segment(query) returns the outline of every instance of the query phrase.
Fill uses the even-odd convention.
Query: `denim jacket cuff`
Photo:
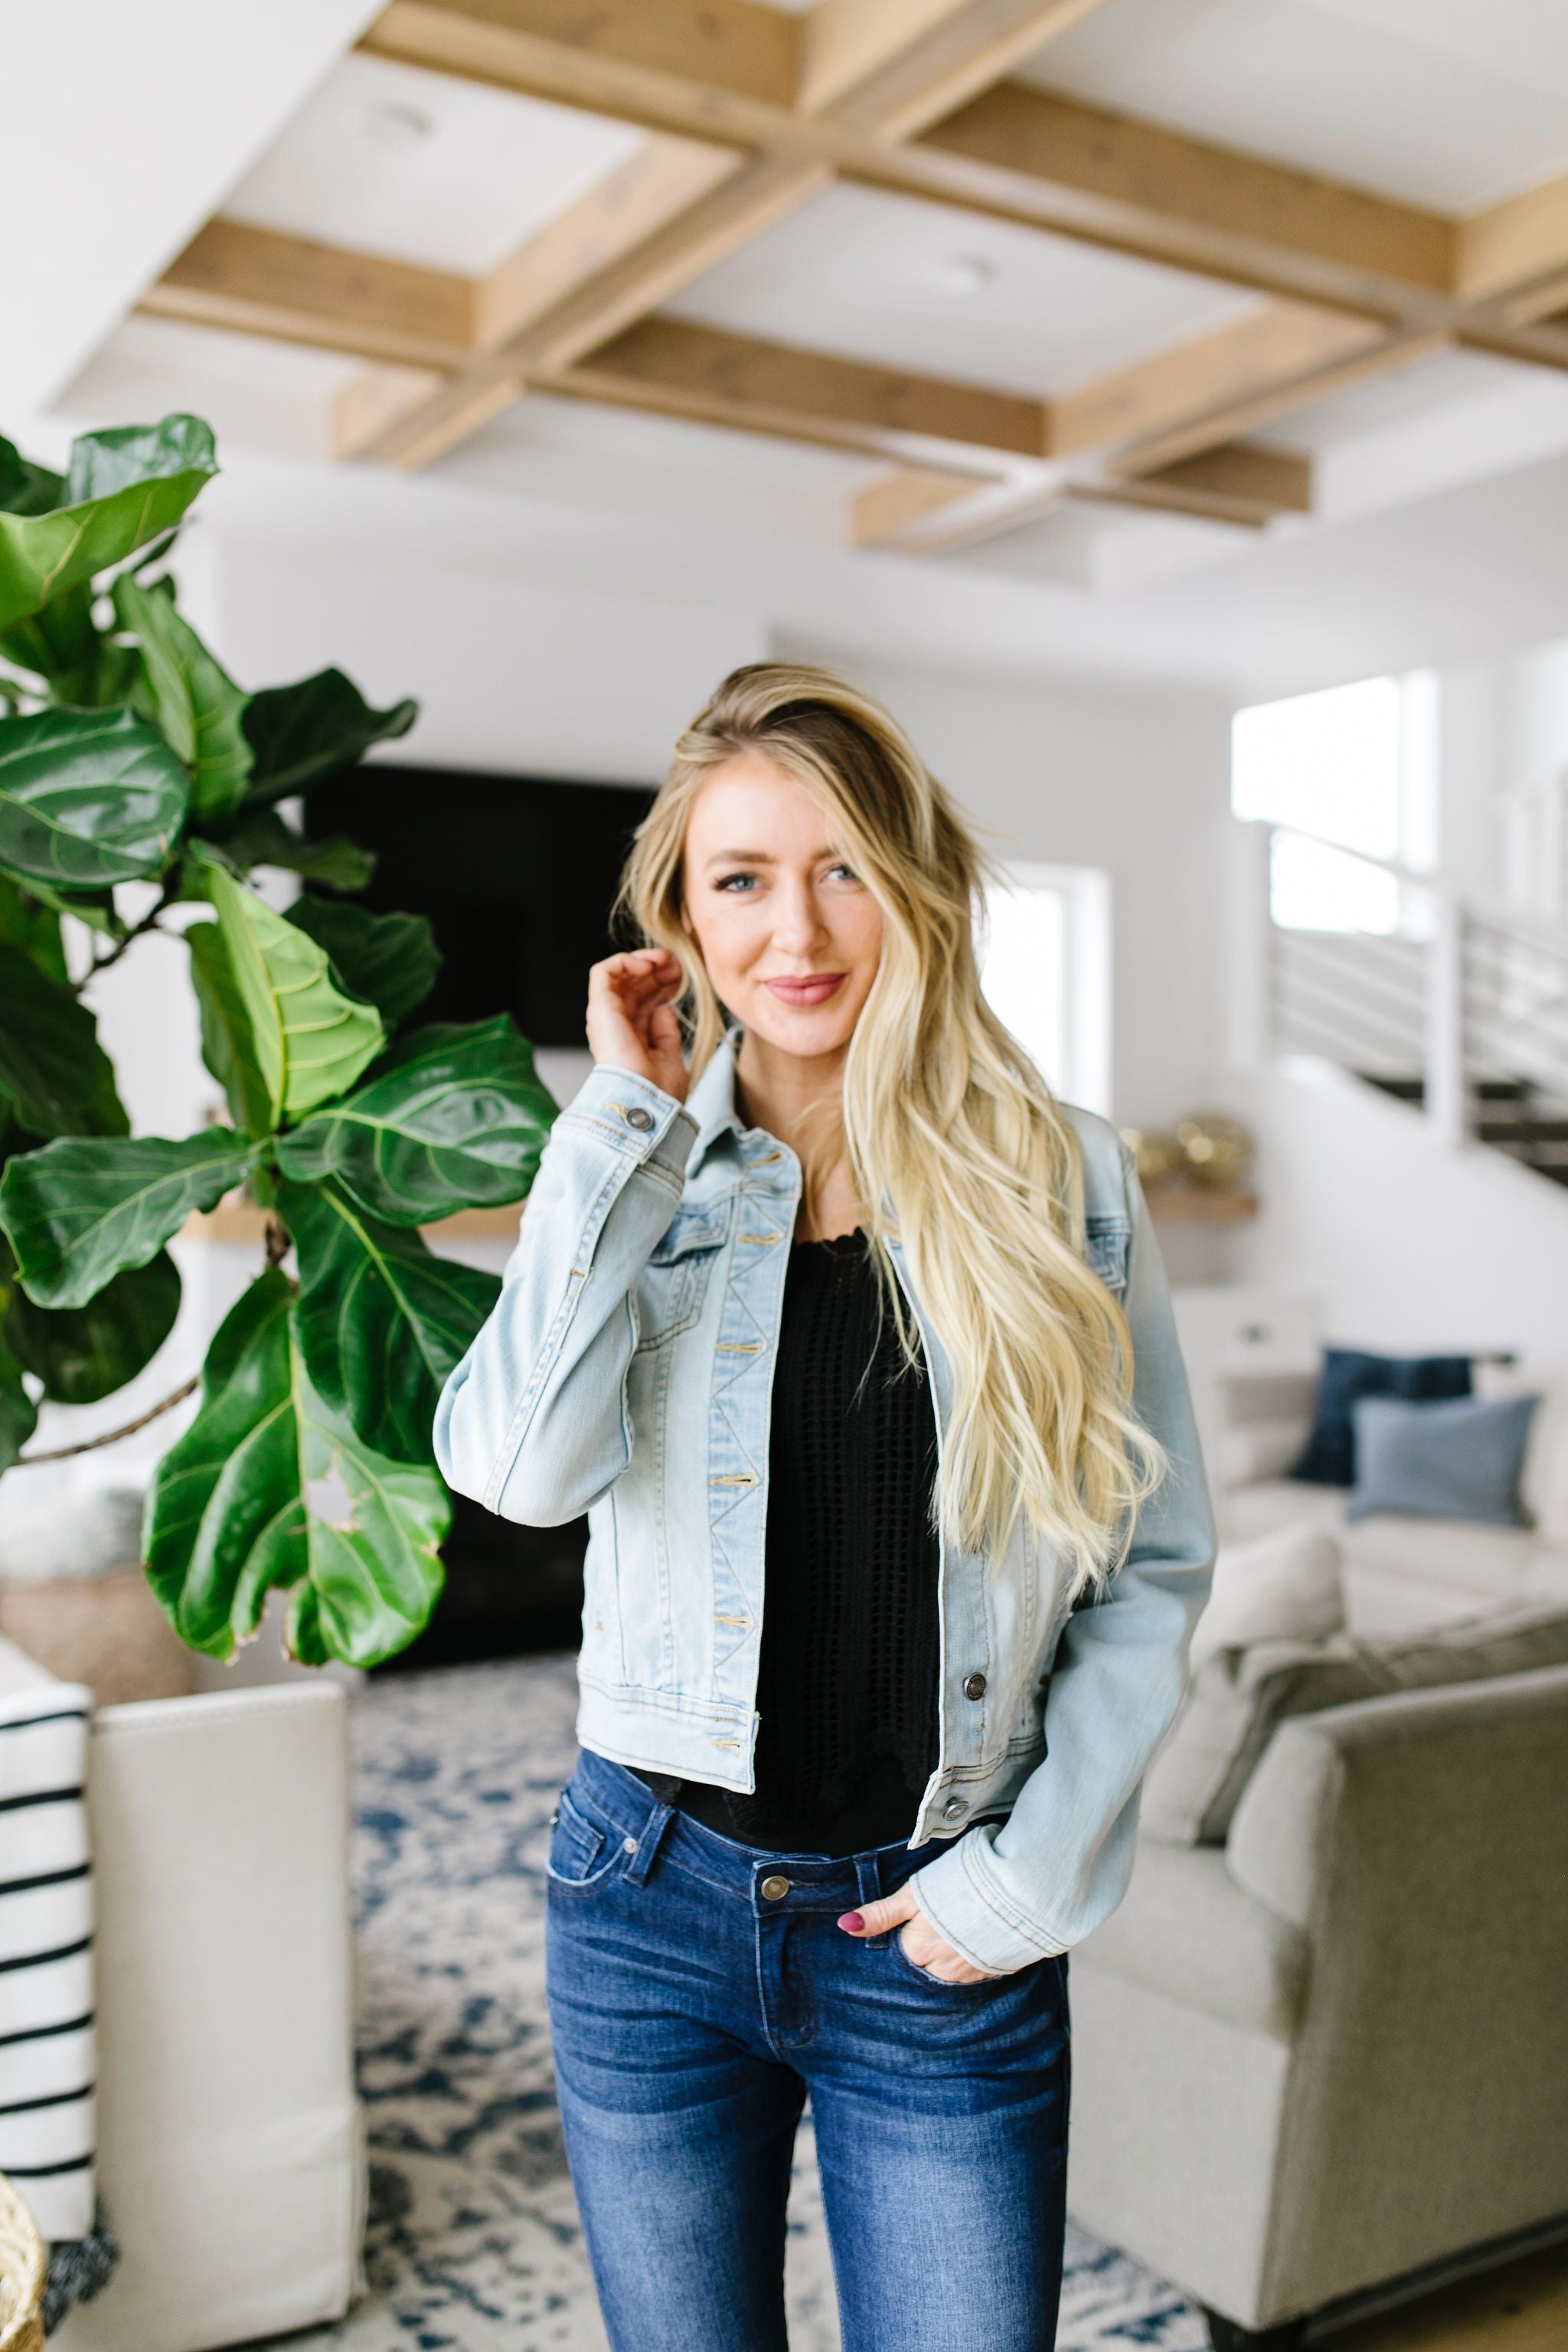
[[[907,1883],[927,1921],[964,1958],[975,1967],[994,1973],[1011,1973],[1042,1958],[1055,1956],[1068,1948],[1040,1927],[1025,1920],[997,1880],[989,1835],[978,1828],[964,1833],[951,1849],[913,1874]]]
[[[598,1136],[624,1156],[681,1184],[697,1135],[696,1121],[683,1104],[647,1079],[614,1064],[597,1064],[562,1114],[563,1119],[591,1127]]]

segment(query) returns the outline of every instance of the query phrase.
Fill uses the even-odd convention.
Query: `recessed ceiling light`
[[[364,136],[374,143],[389,148],[410,147],[429,137],[436,129],[432,118],[419,109],[405,103],[384,101],[369,105],[361,110],[360,125]]]
[[[996,278],[995,265],[983,256],[962,252],[941,256],[930,265],[929,273],[933,282],[951,293],[961,295],[977,294],[988,289]]]

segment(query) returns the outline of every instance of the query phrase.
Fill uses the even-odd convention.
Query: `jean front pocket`
[[[569,1790],[563,1792],[556,1813],[545,1873],[549,1888],[576,1896],[597,1891],[624,1869],[636,1845],[606,1824],[601,1824],[574,1801]]]
[[[1004,1979],[989,1976],[975,1981],[950,1981],[932,1974],[912,1959],[904,1948],[901,1940],[904,1922],[900,1924],[889,1936],[886,1948],[894,1958],[903,1974],[937,1993],[961,1997],[982,1993]]]

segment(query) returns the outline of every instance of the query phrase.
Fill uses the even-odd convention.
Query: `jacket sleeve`
[[[1190,1633],[1207,1597],[1215,1548],[1214,1519],[1163,1261],[1131,1154],[1120,1147],[1131,1230],[1124,1307],[1134,1348],[1133,1406],[1139,1419],[1169,1450],[1171,1470],[1140,1515],[1131,1549],[1103,1599],[1070,1612],[1059,1638],[1046,1706],[1047,1756],[1025,1784],[1005,1823],[977,1825],[910,1881],[921,1912],[951,1945],[977,1968],[1005,1973],[1071,1948],[1100,1924],[1121,1901],[1131,1874],[1140,1788],[1144,1772],[1182,1698]]]
[[[637,1276],[676,1213],[698,1129],[685,1107],[652,1083],[614,1065],[597,1065],[551,1130],[497,1304],[466,1355],[448,1376],[437,1406],[434,1434],[437,1461],[448,1484],[505,1517],[533,1526],[559,1525],[580,1515],[625,1470],[632,1453],[624,1381],[638,1337],[634,1290]]]

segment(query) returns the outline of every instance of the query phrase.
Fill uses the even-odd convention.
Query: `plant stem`
[[[266,1268],[269,1270],[280,1265],[292,1244],[291,1237],[276,1213],[268,1213],[266,1225]]]
[[[136,939],[160,927],[159,919],[174,900],[179,886],[179,875],[177,867],[165,880],[157,901],[143,919],[128,930],[108,955],[94,960],[80,981],[74,984],[72,992],[79,997],[98,976],[117,963]]]
[[[106,1433],[72,1444],[41,1453],[25,1454],[18,1456],[12,1466],[16,1468],[60,1460],[109,1445],[137,1432],[183,1402],[197,1389],[200,1380],[199,1372],[139,1417]]]

